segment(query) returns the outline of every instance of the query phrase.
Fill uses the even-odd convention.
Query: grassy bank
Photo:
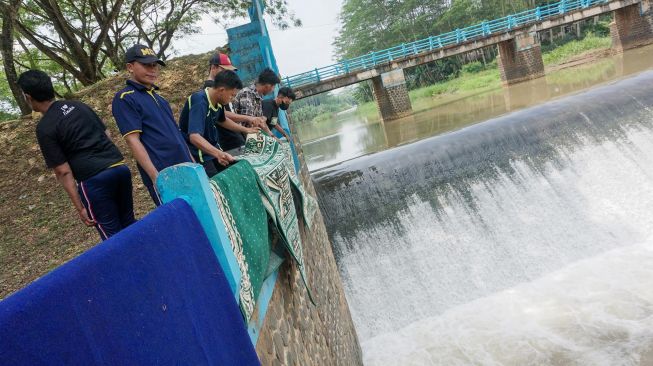
[[[36,119],[22,119],[0,123],[0,174],[3,178],[0,182],[0,299],[20,288],[52,269],[95,245],[100,240],[95,229],[85,227],[80,221],[65,192],[57,182],[51,170],[46,169],[35,137]],[[125,155],[133,175],[135,212],[139,219],[153,209],[153,204],[142,183],[130,153],[116,126],[109,109],[114,93],[124,86],[126,73],[108,78],[78,93],[80,99],[94,108],[105,122],[112,134],[114,141]],[[198,88],[205,76],[209,53],[202,55],[185,56],[170,61],[162,73],[159,83],[161,94],[170,102],[176,118],[186,98]]]

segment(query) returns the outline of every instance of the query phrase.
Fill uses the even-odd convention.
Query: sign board
[[[265,5],[262,0],[253,0],[251,5],[248,11],[250,19],[250,23],[236,27],[227,29],[231,61],[238,69],[238,74],[245,85],[252,84],[260,72],[267,67],[272,69],[279,75],[279,70],[274,55],[268,31],[263,15]],[[279,120],[282,127],[289,133],[287,118],[284,111],[279,111]],[[271,94],[268,98],[275,97]]]

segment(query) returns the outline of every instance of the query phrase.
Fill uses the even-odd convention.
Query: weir
[[[362,342],[366,365],[431,364],[463,365],[472,362],[507,364],[618,364],[631,357],[650,362],[653,337],[642,332],[653,318],[651,270],[653,266],[653,220],[649,209],[653,201],[653,71],[635,77],[429,139],[351,160],[314,172],[313,177],[356,327]]]
[[[254,135],[255,146],[274,147],[253,153],[250,159],[231,166],[211,181],[200,164],[180,164],[160,171],[156,185],[164,204],[136,223],[38,280],[0,303],[0,359],[7,364],[97,364],[324,365],[360,365],[362,361],[359,343],[321,214],[309,208],[315,201],[315,193],[302,154],[292,142],[263,144],[264,136]],[[264,2],[255,0],[249,10],[250,23],[228,30],[232,55],[244,82],[252,82],[266,66],[278,72],[262,13]],[[263,179],[254,172],[253,163],[272,169]],[[279,119],[282,128],[290,132],[284,112],[280,110]],[[217,182],[228,176],[230,180],[222,188]],[[248,179],[233,169],[251,173]],[[252,217],[259,219],[256,223],[243,221]]]

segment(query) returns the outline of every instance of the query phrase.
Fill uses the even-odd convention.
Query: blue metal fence
[[[298,87],[315,83],[338,76],[373,68],[377,65],[445,47],[485,37],[494,34],[505,32],[515,28],[574,11],[590,7],[595,5],[607,3],[611,0],[563,0],[490,21],[485,21],[476,25],[409,43],[405,43],[388,49],[377,51],[358,57],[341,61],[335,64],[316,69],[282,79],[285,86]]]

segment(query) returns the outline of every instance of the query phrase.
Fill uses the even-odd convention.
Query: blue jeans
[[[129,169],[125,164],[120,166],[109,168],[84,181],[78,183],[78,189],[82,202],[87,210],[89,217],[96,222],[96,227],[103,241],[135,222],[133,206],[131,173]]]

